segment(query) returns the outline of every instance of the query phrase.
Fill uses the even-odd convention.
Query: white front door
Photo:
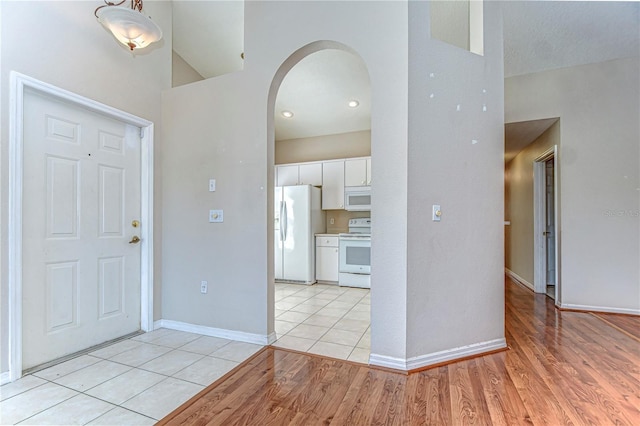
[[[138,128],[34,91],[25,90],[24,97],[23,239],[22,304],[23,319],[22,366],[26,369],[127,334],[140,329],[140,244],[132,237],[140,235],[140,132]]]

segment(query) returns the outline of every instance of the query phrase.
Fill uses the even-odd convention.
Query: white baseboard
[[[0,374],[0,385],[5,385],[3,384],[9,383],[10,379],[10,372],[8,371]]]
[[[579,305],[573,304],[561,304],[559,307],[563,309],[582,311],[588,311],[608,313],[621,314],[633,315],[640,316],[640,309],[620,308],[607,307],[599,306]]]
[[[276,341],[276,337],[275,332],[268,335],[262,335],[232,330],[222,329],[211,327],[193,324],[177,321],[163,319],[154,322],[154,329],[164,328],[193,333],[209,336],[222,338],[261,345],[269,345]]]
[[[373,365],[405,371],[413,370],[438,364],[468,357],[505,348],[507,346],[505,338],[501,338],[485,342],[482,342],[428,354],[407,359],[397,358],[374,354],[370,355],[369,363]]]
[[[506,267],[505,269],[505,273],[511,278],[534,291],[534,286],[526,280]]]
[[[406,360],[403,358],[398,358],[387,356],[371,353],[369,359],[369,364],[372,365],[399,370],[406,371],[408,370]]]

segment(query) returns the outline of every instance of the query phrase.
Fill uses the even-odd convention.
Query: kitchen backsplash
[[[333,234],[334,233],[344,233],[348,232],[348,223],[349,219],[355,218],[370,217],[371,212],[367,211],[357,211],[335,210],[326,210],[326,225],[327,233]],[[333,224],[330,222],[333,218]]]

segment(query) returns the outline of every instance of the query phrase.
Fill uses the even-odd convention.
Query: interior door
[[[555,240],[556,236],[555,227],[555,213],[554,174],[554,159],[552,158],[545,162],[545,199],[546,210],[545,215],[546,259],[546,281],[547,285],[556,285],[555,279],[556,275],[555,254]]]
[[[127,334],[140,329],[140,247],[138,238],[140,226],[140,129],[34,91],[24,91],[23,259],[23,335],[22,339],[23,370]]]

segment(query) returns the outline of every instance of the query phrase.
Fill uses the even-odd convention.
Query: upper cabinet
[[[336,161],[326,161],[322,163],[323,174],[322,191],[322,210],[335,210],[344,209],[345,165],[345,160],[338,160]]]
[[[276,174],[277,172],[276,181],[276,186],[285,186],[296,185],[298,184],[299,170],[299,165],[288,165],[286,166],[280,166],[276,167]]]
[[[368,158],[348,159],[345,160],[345,186],[367,186],[371,185],[371,160],[369,156]]]
[[[299,164],[299,180],[298,184],[303,185],[321,186],[323,182],[322,176],[323,174],[322,165],[321,161],[316,163]]]
[[[309,163],[289,165],[281,165],[276,167],[276,186],[307,185],[318,186],[322,185],[322,162],[315,162],[313,163]]]
[[[276,186],[309,185],[322,187],[322,210],[345,210],[345,187],[356,186],[371,186],[371,157],[362,157],[360,158],[341,159],[293,164],[276,165],[276,174],[275,178]]]

